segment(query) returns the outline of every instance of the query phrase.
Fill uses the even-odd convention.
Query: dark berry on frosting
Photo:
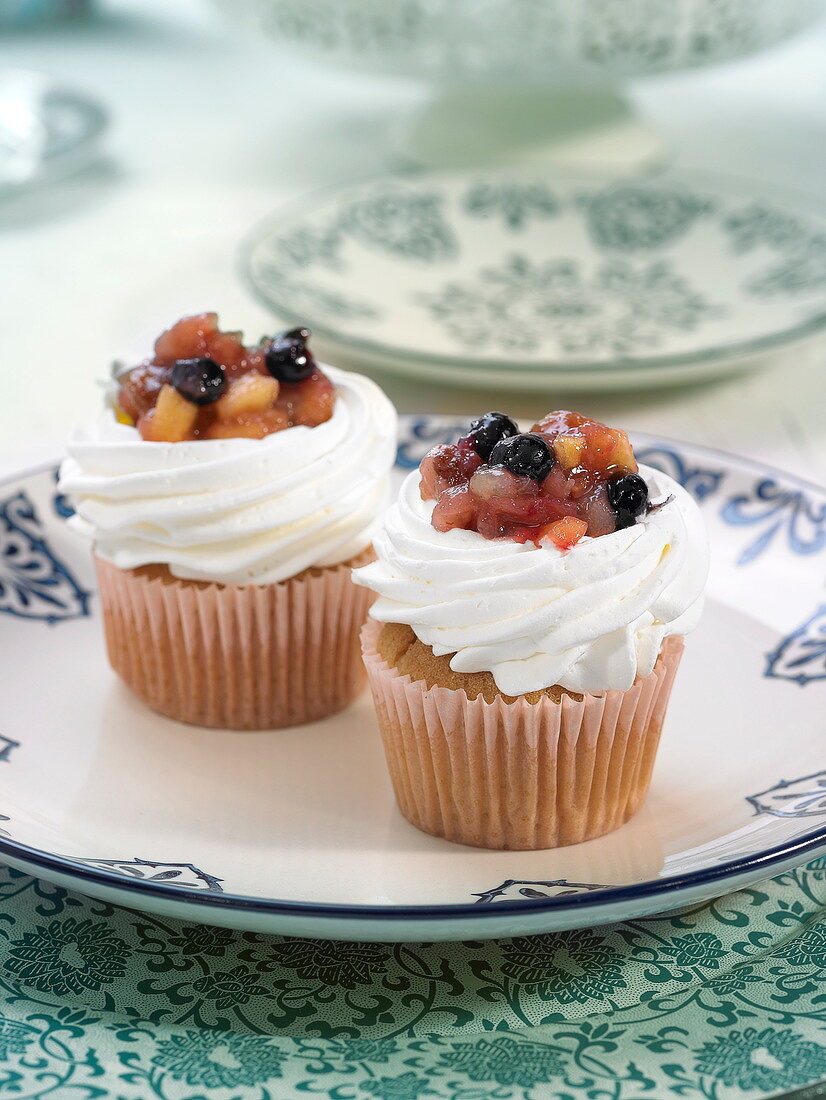
[[[616,529],[622,529],[632,526],[645,510],[648,503],[648,487],[641,475],[634,473],[615,475],[608,480],[606,486],[609,504],[616,516]]]
[[[266,368],[273,377],[284,383],[297,383],[309,377],[316,368],[315,360],[306,345],[311,333],[305,328],[297,328],[276,336],[265,346],[265,358]]]
[[[500,412],[489,412],[471,422],[470,429],[467,438],[475,451],[484,461],[488,460],[495,445],[505,438],[518,435],[518,428],[514,421],[505,414]]]
[[[528,477],[536,481],[542,481],[550,472],[554,463],[554,452],[547,440],[537,433],[527,433],[507,437],[499,441],[491,451],[488,462],[492,466],[503,466],[511,473],[517,476]]]
[[[173,365],[170,382],[181,396],[197,406],[208,405],[220,399],[226,388],[226,375],[223,367],[212,359],[205,358],[180,359]]]

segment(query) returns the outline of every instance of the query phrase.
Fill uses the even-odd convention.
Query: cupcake
[[[93,541],[109,662],[130,688],[153,709],[184,722],[233,729],[277,728],[319,719],[346,707],[364,683],[358,636],[373,595],[351,582],[351,567],[370,561],[373,523],[386,506],[396,443],[396,412],[377,386],[363,376],[316,364],[307,346],[308,332],[299,328],[247,348],[238,332],[221,332],[216,313],[184,318],[157,339],[152,358],[116,375],[103,416],[91,430],[75,434],[60,472],[60,490],[72,496],[77,510],[69,525]]]
[[[377,560],[355,571],[354,580],[379,594],[362,634],[363,652],[397,802],[404,816],[425,832],[463,844],[496,849],[546,849],[584,841],[615,830],[637,812],[645,796],[685,635],[701,615],[708,564],[707,539],[697,505],[684,489],[662,473],[637,464],[627,435],[575,413],[554,411],[523,434],[504,413],[486,413],[456,444],[437,446],[408,477],[373,540]]]

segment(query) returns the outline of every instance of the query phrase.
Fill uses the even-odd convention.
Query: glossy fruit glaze
[[[221,332],[216,313],[205,313],[183,318],[156,339],[153,356],[121,375],[116,412],[122,422],[136,426],[143,440],[161,442],[242,437],[259,438],[298,424],[313,427],[331,418],[335,401],[335,389],[307,349],[308,330],[298,329],[262,340],[258,345],[245,346],[241,332]]]
[[[421,463],[421,496],[436,502],[432,515],[432,525],[442,532],[457,528],[476,531],[485,538],[540,543],[546,539],[561,550],[569,549],[585,536],[599,537],[635,523],[648,508],[648,489],[640,475],[627,434],[576,412],[554,411],[539,420],[528,433],[520,433],[514,421],[502,413],[488,413],[472,422],[469,431],[454,444],[442,444],[431,450]]]

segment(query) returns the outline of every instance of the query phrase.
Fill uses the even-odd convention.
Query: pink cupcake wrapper
[[[368,620],[362,631],[362,650],[399,809],[410,822],[427,833],[463,844],[493,849],[540,850],[581,842],[615,830],[637,812],[648,790],[670,692],[683,649],[682,637],[667,638],[652,673],[626,691],[584,696],[579,700],[565,694],[558,703],[545,696],[539,702],[469,699],[465,692],[415,681],[387,664],[375,649],[382,625]]]
[[[355,560],[268,586],[237,586],[179,580],[164,570],[123,570],[97,557],[96,564],[109,660],[114,670],[144,702],[164,715],[192,724],[230,729],[270,729],[306,723],[337,712],[349,704],[360,691],[364,676],[359,647],[359,633],[374,595],[351,581],[351,568],[372,559],[372,551]]]

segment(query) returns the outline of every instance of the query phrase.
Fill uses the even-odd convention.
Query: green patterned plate
[[[808,341],[826,327],[826,212],[813,201],[752,183],[684,173],[608,180],[590,175],[539,175],[523,170],[506,174],[458,173],[389,178],[331,192],[280,211],[255,229],[243,246],[242,269],[255,294],[286,321],[310,325],[324,354],[334,362],[466,384],[511,388],[635,386],[719,375],[759,364],[771,353]]]
[[[822,859],[730,896],[664,916],[563,933],[480,943],[386,945],[283,938],[211,928],[98,903],[6,868],[0,868],[0,1095],[3,1100],[93,1100],[98,1097],[139,1100],[510,1100],[756,1100],[826,1077],[826,917],[826,867]]]

